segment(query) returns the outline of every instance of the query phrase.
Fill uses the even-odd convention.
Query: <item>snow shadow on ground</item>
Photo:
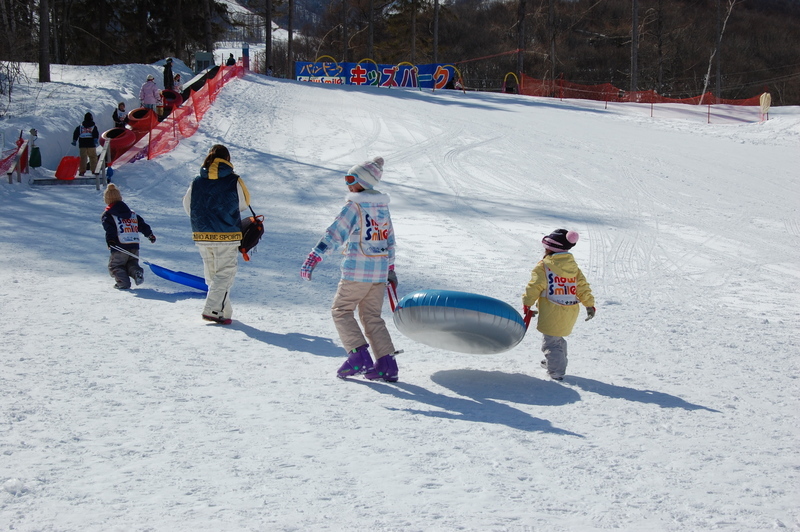
[[[558,384],[550,380],[544,380],[527,375],[518,373],[513,374],[500,371],[489,371],[469,369],[440,371],[431,376],[431,380],[444,387],[460,395],[479,401],[490,399],[512,402],[521,404],[547,406],[558,406],[574,403],[580,400],[580,396],[576,391]]]
[[[707,407],[690,403],[678,397],[665,393],[648,390],[640,390],[632,388],[605,383],[595,380],[581,377],[567,376],[565,382],[575,385],[585,391],[595,393],[610,398],[619,399],[623,399],[634,402],[657,405],[662,408],[681,408],[687,410],[704,410],[716,413],[720,413],[720,411]]]
[[[327,357],[342,357],[342,349],[334,343],[331,339],[300,333],[275,333],[258,329],[239,321],[235,321],[230,325],[224,327],[225,330],[239,331],[256,340],[273,346],[283,348],[289,351],[306,352],[313,355]]]
[[[455,397],[435,392],[414,384],[399,381],[389,386],[368,381],[353,380],[361,384],[369,385],[377,391],[402,399],[428,405],[438,410],[426,410],[414,408],[389,408],[396,410],[429,417],[504,425],[514,429],[530,432],[540,432],[583,437],[579,434],[552,426],[549,421],[535,417],[519,409],[491,399],[498,399],[529,404],[565,404],[577,401],[580,397],[575,391],[557,384],[521,375],[510,375],[501,373],[470,370],[440,371],[432,376],[433,381],[446,387],[465,397]],[[498,385],[511,388],[506,397],[501,393],[488,394],[487,391],[497,390]],[[481,388],[479,383],[482,379],[486,385]],[[527,397],[523,389],[528,389]],[[531,402],[531,397],[537,398]]]
[[[144,288],[138,288],[131,290],[131,293],[137,297],[144,299],[174,303],[181,300],[190,299],[203,299],[207,296],[204,292],[194,291],[168,292],[162,292],[156,289]]]

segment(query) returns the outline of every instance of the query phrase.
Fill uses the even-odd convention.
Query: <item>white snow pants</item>
[[[547,361],[547,370],[550,376],[554,378],[560,378],[564,376],[567,366],[567,342],[564,337],[556,336],[550,336],[543,333],[542,351]]]
[[[230,290],[233,285],[238,266],[238,242],[227,244],[197,244],[204,264],[204,276],[208,289],[203,315],[230,320],[232,316],[232,309],[230,295]]]

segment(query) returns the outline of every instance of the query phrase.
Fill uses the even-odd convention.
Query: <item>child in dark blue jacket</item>
[[[137,285],[143,284],[144,272],[138,261],[139,249],[139,232],[149,239],[152,244],[157,240],[150,227],[143,218],[131,210],[122,200],[121,194],[114,184],[108,184],[103,196],[107,206],[101,217],[101,221],[105,232],[106,243],[111,252],[108,267],[110,274],[116,281],[114,288],[122,290],[131,289],[131,277]]]

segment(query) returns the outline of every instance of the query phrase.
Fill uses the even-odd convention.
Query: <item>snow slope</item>
[[[774,108],[768,121],[725,107],[707,124],[706,108],[668,107],[610,106],[509,95],[324,86],[250,75],[228,84],[196,133],[168,155],[118,168],[114,178],[126,201],[152,225],[159,241],[142,245],[142,259],[168,268],[203,274],[180,199],[211,144],[224,142],[251,191],[255,208],[266,215],[267,233],[250,263],[241,263],[233,293],[234,323],[226,328],[201,321],[202,294],[147,273],[145,284],[128,292],[113,291],[99,218],[105,204],[93,186],[39,186],[2,182],[0,189],[0,412],[0,526],[18,531],[271,531],[322,530],[663,531],[800,529],[797,284],[800,277],[800,108]],[[569,340],[570,364],[564,382],[550,381],[540,366],[540,335],[532,330],[520,345],[501,355],[465,355],[431,348],[402,337],[384,311],[400,355],[400,382],[392,384],[334,378],[344,356],[328,311],[339,275],[336,260],[328,256],[308,284],[299,278],[300,264],[344,203],[343,172],[375,154],[387,159],[382,190],[389,193],[398,242],[399,294],[427,288],[469,291],[502,299],[515,306],[541,253],[540,238],[560,226],[582,234],[574,252],[599,301],[596,320],[579,323]],[[64,69],[48,85],[21,87],[2,124],[8,144],[16,131],[38,127],[45,167],[34,172],[51,176],[85,110],[109,119],[116,99],[134,94],[152,64]]]

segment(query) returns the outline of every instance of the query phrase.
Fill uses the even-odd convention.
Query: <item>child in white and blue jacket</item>
[[[389,196],[374,189],[382,177],[384,161],[380,156],[350,168],[344,179],[350,193],[346,196],[347,202],[318,244],[312,250],[301,269],[301,277],[310,281],[313,270],[326,252],[342,247],[341,277],[331,310],[334,323],[349,359],[336,372],[340,378],[362,374],[369,380],[398,381],[398,370],[394,355],[396,351],[381,314],[387,280],[396,286],[397,279],[394,271],[395,237],[389,210]],[[356,308],[363,328],[363,333],[355,317]],[[377,357],[374,364],[369,350],[370,346]]]

